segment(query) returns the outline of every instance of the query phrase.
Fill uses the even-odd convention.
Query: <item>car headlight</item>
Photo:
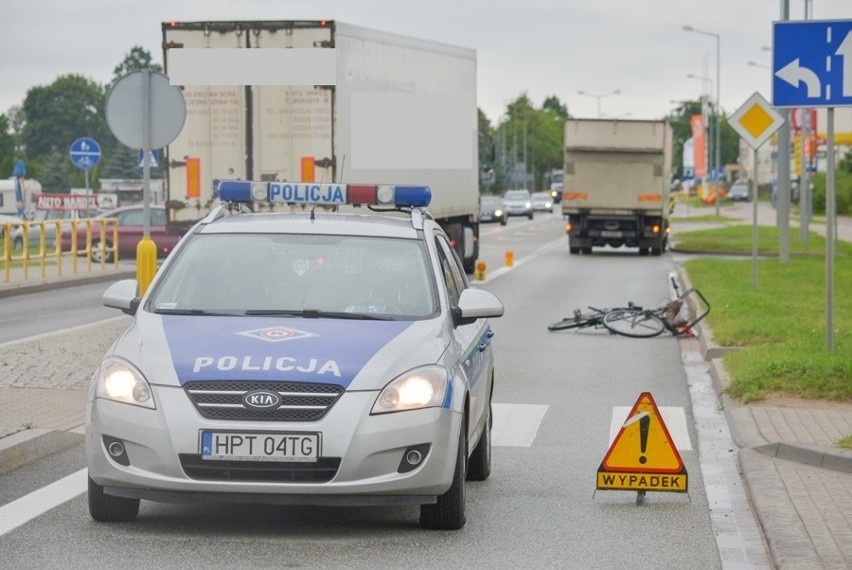
[[[134,366],[125,360],[113,357],[108,357],[102,362],[98,372],[96,396],[108,400],[155,409],[151,388],[141,372]]]
[[[446,397],[448,382],[447,370],[441,366],[433,365],[413,369],[399,376],[384,387],[380,393],[372,409],[371,414],[378,414],[443,406]]]
[[[498,209],[494,211],[494,215],[497,216],[501,216],[502,214],[502,210]]]

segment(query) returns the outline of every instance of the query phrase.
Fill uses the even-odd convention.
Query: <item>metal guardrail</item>
[[[92,271],[94,266],[104,270],[107,265],[106,260],[109,252],[114,260],[109,263],[118,267],[119,259],[119,235],[117,218],[88,218],[88,219],[8,222],[0,225],[2,229],[4,282],[11,282],[13,273],[27,282],[30,278],[30,268],[38,268],[40,278],[46,277],[48,267],[54,268],[57,275],[62,275],[65,259],[71,259],[70,270],[72,274]],[[108,239],[99,241],[99,248],[93,248],[93,237],[103,236],[111,236],[111,245],[107,247]],[[12,234],[18,227],[22,228],[20,244],[17,248]],[[64,232],[70,232],[70,247],[63,250],[63,236]],[[30,240],[30,228],[38,225],[38,240]],[[85,226],[85,244],[78,243],[80,226]],[[53,237],[48,235],[47,227],[54,227]],[[81,257],[85,258],[85,265],[81,268],[78,263]],[[95,253],[99,254],[100,262],[92,260]],[[98,234],[94,232],[93,227],[98,227]],[[54,245],[48,245],[51,238]],[[37,241],[37,247],[30,241]]]

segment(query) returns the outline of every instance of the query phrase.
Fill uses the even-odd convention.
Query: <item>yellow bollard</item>
[[[513,251],[509,250],[505,252],[505,265],[508,267],[512,267],[514,263],[514,255]]]
[[[484,281],[486,278],[486,265],[484,261],[480,261],[476,263],[475,279],[479,281]]]
[[[154,241],[149,237],[143,237],[137,245],[136,253],[137,255],[137,278],[140,297],[144,295],[156,272],[157,249]]]

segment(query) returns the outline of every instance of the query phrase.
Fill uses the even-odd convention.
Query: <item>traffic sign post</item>
[[[757,219],[758,193],[756,172],[758,161],[757,151],[761,145],[785,123],[783,117],[771,107],[768,103],[759,93],[755,93],[730,117],[729,124],[745,141],[753,150],[753,165],[752,186],[751,193],[753,210],[752,253],[752,282],[753,288],[757,288],[758,229]]]
[[[86,191],[88,194],[89,186],[88,171],[92,168],[97,165],[101,157],[101,149],[98,143],[92,139],[85,136],[74,141],[70,148],[70,157],[73,164],[78,168],[84,170],[85,176],[85,185]]]
[[[826,231],[826,343],[829,350],[834,349],[833,316],[833,285],[835,245],[836,195],[834,171],[834,109],[838,106],[852,106],[852,20],[828,20],[820,21],[775,22],[773,29],[773,104],[777,107],[827,107]]]
[[[108,95],[105,108],[108,125],[118,140],[128,146],[142,150],[143,176],[143,237],[137,247],[137,279],[139,283],[140,295],[144,295],[156,271],[156,246],[150,236],[150,211],[149,207],[151,155],[151,149],[164,147],[174,140],[183,128],[186,114],[185,100],[179,87],[170,85],[168,77],[160,73],[147,69],[132,72],[122,77],[114,84]]]

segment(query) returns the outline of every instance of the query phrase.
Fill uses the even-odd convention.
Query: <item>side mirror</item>
[[[453,308],[453,314],[455,326],[470,324],[481,318],[501,317],[504,313],[504,308],[502,303],[496,296],[489,292],[481,289],[469,288],[462,292],[457,306]]]
[[[142,299],[138,295],[138,282],[134,279],[126,279],[114,283],[107,288],[102,297],[102,302],[104,306],[119,309],[126,314],[134,316]]]

